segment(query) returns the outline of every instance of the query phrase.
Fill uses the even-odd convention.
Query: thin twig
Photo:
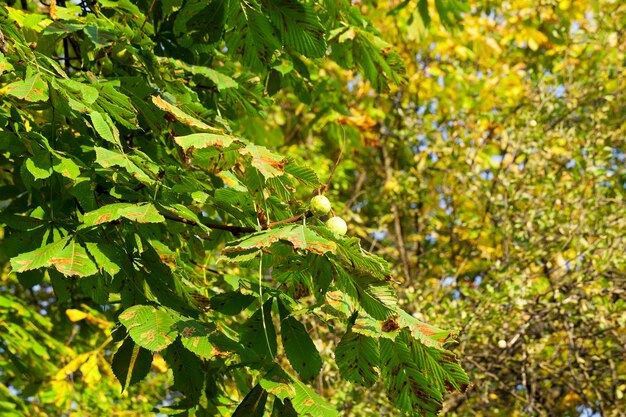
[[[345,130],[342,124],[341,126],[343,134],[343,143],[336,161],[331,171],[327,182],[323,188],[322,193],[322,195],[326,193],[329,187],[336,170],[340,162],[344,152],[346,145],[346,139]]]
[[[212,229],[228,231],[234,234],[254,233],[260,230],[265,230],[275,226],[291,223],[294,223],[301,219],[303,216],[310,217],[312,214],[308,212],[285,219],[272,222],[259,228],[244,226],[231,225],[219,223],[200,223],[206,227]],[[161,212],[161,215],[167,219],[194,226],[200,226],[198,222],[180,217],[170,213],[165,212]]]
[[[155,3],[155,0],[152,0],[152,1],[148,10],[146,14],[145,19],[140,29],[140,32],[143,32],[143,29],[145,25],[147,22],[149,15],[151,12]]]

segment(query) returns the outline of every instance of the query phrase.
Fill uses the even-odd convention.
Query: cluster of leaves
[[[347,2],[261,1],[198,1],[140,2],[101,0],[90,2],[51,2],[47,9],[29,10],[0,5],[0,72],[2,79],[0,118],[1,257],[5,265],[0,302],[2,386],[0,408],[4,415],[68,412],[95,409],[106,415],[120,405],[139,413],[160,405],[160,412],[179,415],[263,415],[268,408],[277,416],[305,415],[334,416],[340,413],[307,383],[320,374],[324,360],[305,326],[313,319],[333,332],[344,331],[334,353],[343,378],[368,387],[381,378],[390,396],[403,412],[433,416],[440,411],[445,393],[466,390],[469,380],[446,345],[452,334],[418,320],[398,307],[387,262],[361,248],[359,239],[335,236],[316,219],[307,219],[305,200],[323,185],[313,170],[264,146],[262,131],[249,135],[249,118],[262,118],[273,103],[271,96],[284,89],[305,106],[324,93],[325,83],[318,75],[328,49],[335,63],[361,72],[381,92],[403,77],[400,59],[356,7]],[[148,381],[169,378],[169,392],[131,387],[149,375]],[[128,394],[120,400],[110,369]]]

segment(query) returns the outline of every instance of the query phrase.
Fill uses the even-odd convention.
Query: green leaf
[[[296,379],[292,377],[296,394],[292,399],[293,408],[300,414],[322,417],[338,417],[339,415],[338,411],[329,404],[321,397],[317,394],[308,386]]]
[[[176,67],[181,68],[194,75],[200,75],[207,78],[213,82],[219,91],[221,91],[232,88],[238,88],[238,83],[232,78],[222,73],[208,67],[196,65],[191,65],[179,60],[170,59],[169,62],[174,64]],[[205,5],[199,4],[203,7]]]
[[[26,168],[33,176],[37,180],[49,178],[53,174],[52,163],[52,155],[48,153],[41,152],[30,158],[25,161]]]
[[[276,333],[273,322],[271,318],[271,311],[274,298],[271,298],[263,304],[263,309],[265,320],[265,325],[263,324],[262,311],[260,307],[242,326],[240,332],[240,341],[244,346],[257,352],[261,357],[269,359],[273,358],[276,354],[277,350],[277,344]]]
[[[176,323],[176,327],[180,334],[182,344],[192,352],[205,359],[210,359],[218,353],[213,347],[210,342],[209,337],[214,329],[211,328],[195,320],[184,320]]]
[[[185,348],[180,341],[175,341],[162,352],[163,357],[166,361],[172,371],[174,378],[174,383],[172,388],[181,392],[185,393],[185,399],[186,409],[194,405],[199,401],[204,385],[204,379],[203,364],[200,358]]]
[[[96,131],[102,138],[111,143],[121,146],[119,135],[119,131],[112,121],[108,115],[103,115],[101,112],[91,111],[90,116],[93,126]]]
[[[175,323],[178,330],[183,346],[200,357],[205,359],[209,359],[218,356],[228,357],[235,353],[244,355],[248,354],[243,346],[219,332],[214,324],[210,323],[204,323],[191,319],[185,318]]]
[[[246,396],[233,413],[232,417],[263,417],[265,412],[265,407],[268,395],[268,394],[258,383]]]
[[[239,291],[232,291],[215,295],[210,299],[210,305],[212,309],[226,315],[235,315],[239,313],[249,306],[256,298],[256,297],[247,294],[243,294]]]
[[[99,93],[97,89],[90,85],[85,84],[72,79],[68,79],[56,78],[53,84],[60,93],[66,97],[81,103],[81,110],[85,105],[85,108],[95,103],[99,96]]]
[[[122,391],[139,382],[147,376],[151,368],[153,356],[149,351],[136,344],[129,338],[126,338],[113,357],[111,364],[111,369],[122,386]]]
[[[143,305],[138,305],[126,309],[119,317],[120,322],[126,327],[132,339],[139,345],[151,351],[161,351],[173,343],[178,335],[178,330],[175,325],[178,321],[179,317],[172,311],[163,307],[159,307]]]
[[[385,280],[389,278],[390,273],[389,262],[362,249],[358,238],[339,238],[326,227],[314,226],[310,227],[319,235],[329,240],[336,242],[337,246],[336,254],[338,255],[335,259],[341,262],[348,271],[353,269],[359,272],[359,274],[370,275],[381,280]]]
[[[381,349],[381,364],[386,388],[392,400],[398,408],[408,413],[421,413],[428,417],[435,417],[441,408],[443,399],[442,392],[434,386],[424,373],[423,364],[416,363],[406,339],[399,335],[395,341],[384,339],[380,339]]]
[[[92,25],[88,25],[84,27],[83,31],[88,37],[94,45],[96,50],[110,46],[110,44],[116,40],[115,34],[111,32],[103,30],[100,27]]]
[[[429,27],[431,20],[428,7],[428,0],[419,0],[418,3],[418,10],[423,22],[425,27]]]
[[[288,401],[289,398],[293,398],[296,394],[296,390],[292,383],[292,379],[279,365],[274,365],[263,377],[259,382],[262,387],[277,398],[283,401]]]
[[[283,403],[280,399],[275,399],[273,405],[272,413],[270,417],[297,417],[298,413],[294,409],[289,399],[286,399]]]
[[[337,346],[335,352],[336,363],[339,368],[342,377],[349,381],[357,383],[366,387],[371,387],[378,379],[378,371],[377,369],[380,358],[378,342],[373,338],[348,330]]]
[[[284,171],[288,174],[294,177],[297,181],[306,186],[313,188],[318,188],[321,184],[318,176],[315,171],[308,167],[303,166],[296,164],[294,161],[290,160],[284,167]]]
[[[471,9],[468,4],[457,0],[435,0],[435,6],[441,21],[445,27],[450,28],[457,24],[461,20],[463,12],[467,12]]]
[[[293,317],[289,316],[289,312],[283,303],[279,298],[278,303],[281,322],[281,337],[287,358],[292,366],[304,380],[308,380],[314,377],[320,372],[322,365],[322,360],[304,325]]]
[[[284,44],[297,52],[310,58],[319,58],[325,55],[327,47],[325,38],[326,36],[324,27],[321,23],[318,15],[311,7],[308,3],[302,3],[295,0],[274,0],[265,2],[268,7],[268,13],[273,24],[279,31]]]
[[[400,308],[396,308],[396,312],[398,316],[397,322],[400,327],[409,329],[410,333],[415,339],[420,341],[427,346],[442,348],[442,345],[452,336],[452,332],[447,330],[442,329],[419,320],[415,318]]]
[[[94,259],[99,270],[105,272],[114,277],[121,269],[123,264],[129,261],[124,259],[124,254],[117,249],[114,245],[107,244],[99,242],[98,243],[88,242],[85,245],[88,251]]]
[[[52,167],[54,171],[58,173],[67,178],[74,180],[80,176],[80,168],[72,159],[61,156],[56,152],[52,157]]]
[[[18,272],[22,272],[47,266],[50,264],[50,260],[61,252],[70,239],[70,237],[65,237],[65,238],[43,246],[33,251],[21,254],[9,260],[14,271]]]
[[[245,3],[240,3],[241,8],[238,12],[233,23],[236,28],[227,35],[226,40],[226,46],[236,54],[242,57],[242,63],[254,70],[263,71],[266,65],[271,61],[275,51],[281,48],[280,42],[274,34],[274,30],[270,22],[267,17]]]
[[[127,155],[116,151],[112,151],[99,147],[94,147],[96,154],[96,162],[103,167],[106,168],[117,166],[124,168],[132,177],[143,183],[148,184],[154,183],[154,180],[149,177],[145,172],[129,159]]]
[[[369,314],[376,319],[381,320],[385,320],[394,314],[394,308],[397,303],[397,299],[393,288],[386,282],[367,275],[351,274],[345,271],[340,267],[336,267],[337,277],[336,283],[339,288],[351,297]]]

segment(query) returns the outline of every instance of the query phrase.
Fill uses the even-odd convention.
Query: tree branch
[[[228,231],[236,235],[248,233],[253,233],[262,230],[266,230],[278,225],[294,223],[301,219],[303,216],[307,217],[311,217],[313,213],[307,212],[281,220],[272,222],[260,228],[245,226],[229,225],[227,224],[208,222],[199,223],[192,220],[186,219],[167,212],[160,212],[166,219],[194,226],[198,226],[202,225],[211,229]]]

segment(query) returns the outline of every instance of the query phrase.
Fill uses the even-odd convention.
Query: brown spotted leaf
[[[267,230],[253,234],[234,242],[223,250],[224,255],[231,258],[242,252],[268,247],[277,242],[282,241],[290,243],[294,248],[306,250],[315,254],[322,255],[328,252],[332,252],[336,249],[336,244],[320,236],[308,227],[301,225],[288,225],[281,227]]]
[[[202,121],[188,114],[174,105],[169,103],[160,97],[156,96],[152,96],[152,102],[160,109],[172,115],[175,119],[184,124],[191,127],[201,130],[205,131],[218,132],[222,130],[211,127]]]
[[[148,203],[141,204],[121,203],[114,203],[102,207],[85,214],[83,220],[84,226],[93,226],[114,221],[119,219],[124,218],[141,223],[163,223],[165,219],[152,204]]]
[[[93,275],[98,272],[98,268],[87,253],[84,247],[74,240],[71,240],[64,248],[64,249],[49,260],[49,265],[54,267],[65,276],[74,276],[83,277]]]
[[[197,133],[184,136],[178,136],[174,138],[176,143],[185,151],[191,148],[197,149],[201,149],[209,147],[215,147],[222,148],[229,147],[234,142],[238,141],[236,137],[225,134],[203,133]]]
[[[174,342],[178,335],[180,330],[175,324],[181,319],[178,314],[165,308],[145,305],[137,305],[125,310],[119,317],[120,322],[126,327],[133,341],[143,348],[153,351],[161,351]]]
[[[336,363],[340,370],[342,377],[349,381],[357,383],[366,387],[372,386],[378,379],[379,347],[376,339],[348,330],[337,346],[335,352]]]
[[[15,272],[23,272],[47,266],[50,264],[50,259],[52,258],[62,251],[65,246],[70,239],[70,237],[65,238],[60,240],[43,246],[30,252],[23,253],[11,259],[10,262],[12,267]]]
[[[296,393],[296,394],[292,399],[293,408],[297,411],[299,415],[308,415],[316,417],[339,417],[339,412],[334,407],[327,402],[308,386],[296,378],[291,376]]]
[[[453,334],[451,331],[442,329],[419,320],[415,318],[408,313],[401,309],[397,308],[398,317],[397,322],[400,327],[404,328],[408,328],[412,336],[426,345],[432,347],[441,348],[444,342],[448,340]]]
[[[203,323],[199,321],[185,318],[179,321],[175,325],[180,335],[183,346],[200,357],[207,359],[217,356],[226,357],[230,357],[233,353],[242,354],[245,349],[242,345],[219,332],[214,324],[210,323]]]
[[[243,148],[239,149],[239,152],[243,155],[249,155],[251,158],[251,165],[255,167],[265,178],[270,178],[280,176],[285,173],[284,168],[288,161],[288,160],[281,156],[272,152],[265,147],[252,144],[249,144]]]
[[[30,66],[27,69],[26,78],[23,80],[14,82],[8,85],[6,88],[7,93],[17,98],[32,102],[41,101],[48,101],[48,86],[46,80],[41,75],[35,71],[34,67]]]

